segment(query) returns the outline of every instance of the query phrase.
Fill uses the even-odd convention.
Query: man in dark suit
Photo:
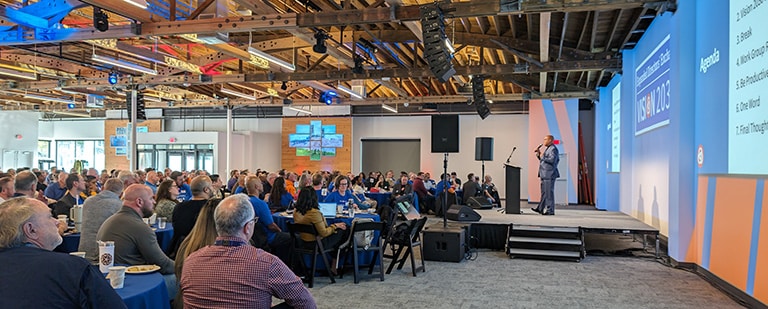
[[[539,166],[538,175],[541,180],[541,198],[538,207],[531,209],[543,215],[555,215],[554,190],[555,181],[560,175],[557,168],[559,161],[559,152],[557,148],[553,143],[554,139],[552,135],[545,135],[543,144],[539,145],[534,152],[539,160]]]

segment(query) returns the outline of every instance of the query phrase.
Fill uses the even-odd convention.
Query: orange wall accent
[[[304,170],[316,171],[325,170],[331,171],[338,170],[345,173],[351,171],[352,127],[352,117],[295,117],[293,118],[283,118],[282,125],[282,146],[281,167],[299,173]],[[311,161],[309,156],[296,156],[296,149],[289,147],[289,134],[295,133],[297,124],[309,125],[311,120],[321,120],[323,125],[336,125],[336,130],[337,134],[343,134],[343,147],[336,149],[336,157],[325,156],[319,161]],[[271,151],[268,148],[264,151]]]
[[[766,304],[768,304],[768,193],[768,182],[765,182],[765,185],[763,193],[761,223],[759,238],[757,257],[757,262],[755,270],[755,274],[754,291],[753,296],[757,299]]]
[[[720,177],[717,181],[717,188],[715,197],[710,258],[710,271],[742,290],[746,289],[750,248],[750,236],[752,232],[752,222],[756,183],[756,179],[741,179]]]
[[[105,142],[104,146],[105,158],[105,170],[117,169],[124,170],[129,169],[130,162],[127,158],[127,156],[117,156],[115,148],[110,146],[110,136],[115,135],[117,127],[126,127],[128,123],[128,120],[118,120],[105,120],[104,125],[104,134]],[[151,119],[138,124],[139,127],[145,126],[148,127],[148,132],[162,132],[162,119]],[[159,167],[160,170],[166,167]]]
[[[698,184],[696,206],[696,214],[694,228],[690,240],[688,250],[686,254],[686,262],[692,262],[701,265],[702,259],[702,245],[706,213],[706,209],[709,177],[705,176],[698,176]]]

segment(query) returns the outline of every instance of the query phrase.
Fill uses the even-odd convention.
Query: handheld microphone
[[[543,145],[544,144],[539,144],[534,152],[537,152]]]

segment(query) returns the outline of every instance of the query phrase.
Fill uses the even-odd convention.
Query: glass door
[[[168,151],[167,156],[168,168],[169,168],[174,171],[180,171],[184,170],[183,165],[184,152],[176,151]]]

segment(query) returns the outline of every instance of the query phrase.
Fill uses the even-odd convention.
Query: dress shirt
[[[205,247],[191,254],[186,260],[182,272],[180,283],[185,308],[271,308],[272,297],[284,299],[286,303],[294,308],[318,308],[311,294],[296,275],[278,258],[262,250],[249,245],[247,240],[236,237],[217,237],[217,241],[226,241],[233,245],[214,245]]]
[[[58,200],[62,198],[67,190],[68,189],[60,187],[58,182],[53,182],[45,189],[44,194],[47,198],[49,198],[53,200]]]

